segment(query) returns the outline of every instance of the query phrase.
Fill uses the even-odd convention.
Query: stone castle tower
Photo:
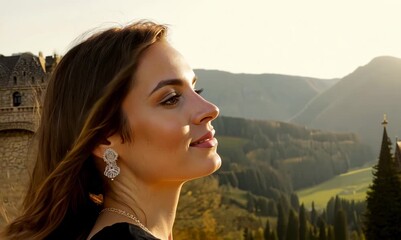
[[[30,145],[38,124],[38,116],[39,104],[45,91],[49,75],[58,62],[60,58],[55,55],[44,58],[40,52],[38,57],[30,53],[16,54],[18,55],[6,56],[0,55],[0,225],[9,218],[13,216],[16,211],[25,190],[29,177],[29,169],[33,162],[29,160],[29,153]]]

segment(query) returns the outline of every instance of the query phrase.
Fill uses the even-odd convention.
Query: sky
[[[237,73],[273,73],[330,79],[343,77],[349,74],[359,66],[365,65],[376,57],[386,55],[401,58],[401,1],[397,0],[279,0],[119,0],[12,0],[0,0],[0,54],[8,56],[14,53],[29,52],[37,54],[41,51],[46,55],[58,54],[62,55],[81,38],[84,33],[88,34],[97,30],[128,23],[140,19],[147,19],[169,25],[169,38],[174,47],[180,51],[194,68],[215,69]]]

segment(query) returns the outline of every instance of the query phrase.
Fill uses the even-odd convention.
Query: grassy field
[[[307,208],[310,208],[313,200],[317,209],[325,208],[327,203],[331,197],[338,195],[342,198],[350,200],[363,201],[366,197],[366,192],[372,180],[372,167],[364,167],[335,177],[327,181],[313,187],[301,190],[297,192],[301,203],[303,202]],[[244,144],[246,144],[248,140],[241,138],[221,136],[217,138],[220,142],[219,150],[223,152],[226,151],[230,151],[236,148],[242,148]],[[235,197],[235,193],[231,193],[232,197],[242,204],[246,204],[246,195],[241,192],[237,192]],[[295,161],[296,159],[291,159]]]
[[[301,203],[303,202],[307,208],[311,208],[310,207],[313,200],[315,203],[315,208],[320,209],[325,208],[327,203],[330,198],[338,195],[342,198],[352,200],[361,201],[365,200],[366,196],[366,192],[372,180],[372,167],[368,167],[348,172],[338,176],[332,179],[313,187],[301,190],[297,192]]]

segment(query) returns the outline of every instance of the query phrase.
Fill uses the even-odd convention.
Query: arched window
[[[14,92],[13,95],[13,105],[14,107],[22,105],[21,104],[21,94],[18,92]]]
[[[35,84],[35,78],[33,77],[31,79],[33,84],[34,82]]]
[[[17,83],[17,77],[15,75],[13,78],[14,82],[14,85],[18,84]]]

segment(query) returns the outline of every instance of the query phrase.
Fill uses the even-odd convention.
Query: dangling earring
[[[112,180],[114,180],[115,177],[119,175],[120,171],[120,168],[117,166],[116,161],[118,157],[118,154],[113,149],[109,148],[107,148],[104,153],[103,158],[107,165],[104,172],[104,175]]]

